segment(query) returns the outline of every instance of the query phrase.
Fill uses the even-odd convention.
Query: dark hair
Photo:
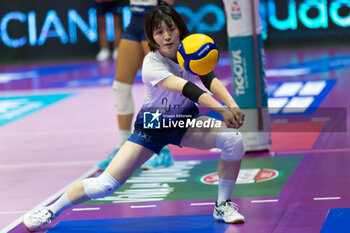
[[[187,36],[190,34],[186,25],[179,13],[175,11],[172,7],[168,6],[156,6],[147,14],[145,22],[145,32],[149,47],[151,51],[156,51],[159,47],[159,46],[155,41],[153,37],[153,32],[162,22],[163,21],[168,25],[166,26],[171,27],[173,22],[175,23],[179,30],[180,38],[180,40],[182,40]]]

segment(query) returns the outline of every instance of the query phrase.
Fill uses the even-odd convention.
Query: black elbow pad
[[[214,78],[216,77],[214,72],[212,70],[211,72],[205,75],[199,76],[204,86],[209,90],[210,90],[210,86]]]
[[[195,102],[198,103],[198,100],[200,96],[206,92],[204,91],[200,88],[191,82],[189,80],[184,86],[182,90],[182,94],[186,97]]]

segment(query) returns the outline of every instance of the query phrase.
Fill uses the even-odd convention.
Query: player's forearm
[[[226,106],[230,108],[234,108],[238,107],[238,106],[224,85],[219,79],[215,78],[212,82],[211,87],[211,92],[226,105]]]
[[[199,96],[198,103],[208,108],[217,112],[222,115],[222,114],[225,110],[224,106],[223,106],[209,94],[208,93],[203,93],[200,97]]]

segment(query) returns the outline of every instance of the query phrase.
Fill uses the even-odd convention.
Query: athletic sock
[[[217,204],[220,205],[224,203],[225,203],[226,200],[230,200],[232,195],[232,193],[236,183],[236,181],[234,180],[223,179],[219,178],[218,196]]]
[[[49,210],[56,216],[58,216],[62,211],[71,207],[75,205],[71,203],[68,197],[67,192],[65,192],[58,200],[49,206],[48,207]]]
[[[131,130],[119,130],[119,135],[118,148],[119,148],[127,141],[131,134]]]

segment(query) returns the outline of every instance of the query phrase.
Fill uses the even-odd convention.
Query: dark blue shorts
[[[125,39],[135,41],[137,42],[146,41],[145,30],[144,32],[145,17],[147,16],[143,15],[139,15],[133,14],[131,17],[130,23],[124,31],[122,38]]]
[[[94,1],[94,7],[96,8],[97,14],[97,15],[101,15],[107,13],[107,12],[111,12],[115,14],[121,13],[120,12],[120,7],[117,0],[110,2],[98,2]]]
[[[157,154],[159,154],[159,153],[163,147],[169,144],[180,146],[181,141],[183,137],[187,130],[186,128],[182,129],[176,129],[172,131],[167,131],[163,133],[151,133],[139,130],[135,130],[129,138],[128,140],[135,143],[147,148]]]
[[[135,125],[135,129],[131,136],[130,136],[128,140],[135,143],[145,147],[157,154],[160,152],[163,147],[169,144],[180,146],[181,141],[188,128],[184,128],[168,129],[164,130],[160,129],[143,129],[142,125],[138,124],[144,120],[137,118]],[[191,118],[194,119],[201,116],[197,111],[199,109],[195,108]],[[143,114],[138,114],[139,116]]]

